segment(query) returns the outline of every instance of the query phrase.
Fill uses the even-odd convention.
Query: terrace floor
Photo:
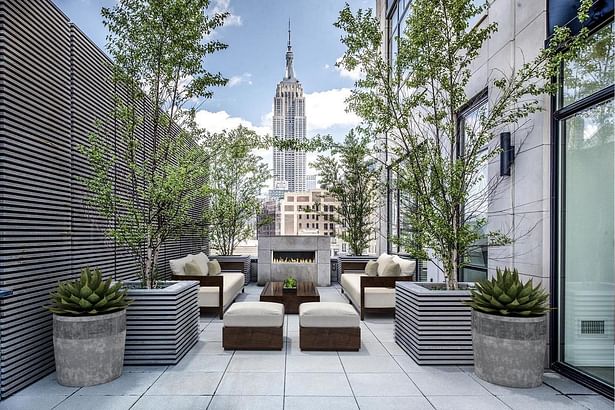
[[[362,349],[358,352],[300,352],[298,345],[298,315],[287,315],[285,329],[285,348],[279,352],[226,352],[221,348],[222,322],[214,317],[201,317],[200,341],[177,366],[125,367],[123,375],[112,383],[84,388],[70,388],[59,385],[52,374],[0,403],[0,409],[26,409],[30,410],[61,409],[147,410],[210,409],[290,410],[301,409],[337,410],[356,409],[453,409],[457,410],[540,409],[574,409],[613,410],[613,402],[555,373],[545,372],[545,385],[532,389],[513,389],[489,384],[477,378],[470,367],[447,366],[443,367],[419,366],[396,345],[393,339],[393,321],[392,317],[370,316],[362,323]],[[322,301],[346,301],[338,287],[319,288]],[[251,284],[237,300],[258,300],[261,288]]]

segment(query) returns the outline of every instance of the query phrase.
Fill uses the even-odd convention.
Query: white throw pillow
[[[188,262],[192,261],[193,257],[193,255],[189,255],[187,256],[182,258],[169,260],[170,267],[173,274],[176,275],[185,275],[184,269],[184,265]]]
[[[203,275],[208,275],[208,266],[207,264],[209,261],[208,257],[202,252],[199,253],[193,256],[193,260],[197,263]]]
[[[394,276],[396,277],[401,276],[401,269],[399,264],[395,262],[391,261],[391,262],[386,263],[382,270],[382,272],[379,272],[379,276],[385,277],[390,276]]]
[[[394,256],[384,253],[379,256],[377,260],[378,264],[378,275],[381,276],[386,266],[387,265],[393,261]]]
[[[416,264],[416,260],[410,260],[404,259],[396,255],[395,257],[394,255],[393,261],[399,264],[401,269],[401,275],[403,276],[407,276],[411,275],[415,273]]]

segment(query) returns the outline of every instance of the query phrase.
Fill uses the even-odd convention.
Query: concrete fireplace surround
[[[320,286],[330,286],[330,237],[326,236],[273,236],[269,237],[259,237],[258,242],[258,284],[262,285],[270,281],[282,281],[291,276],[300,281],[311,281]],[[299,252],[303,253],[314,252],[315,258],[314,263],[275,263],[272,258],[273,252]]]

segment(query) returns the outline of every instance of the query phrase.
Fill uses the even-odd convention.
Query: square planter
[[[211,255],[207,257],[211,260],[217,260],[219,263],[223,272],[233,271],[240,272],[244,274],[244,284],[248,284],[251,279],[251,255]]]
[[[158,289],[130,289],[131,285],[139,284],[139,282],[125,282],[128,288],[128,297],[134,301],[127,309],[126,322],[127,327],[124,365],[170,365],[178,363],[183,357],[198,341],[200,313],[198,303],[199,282],[193,281],[171,281],[162,283],[168,286]]]
[[[424,282],[396,282],[395,328],[395,340],[399,346],[415,360],[419,365],[471,365],[473,361],[471,308],[461,303],[470,299],[469,283],[459,283],[460,290],[452,291],[434,289],[445,285],[440,283]]]

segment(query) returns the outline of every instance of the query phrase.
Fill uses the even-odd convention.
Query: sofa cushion
[[[216,260],[212,260],[208,262],[207,261],[208,271],[208,275],[212,276],[219,275],[221,272],[221,268],[219,262]]]
[[[386,263],[381,271],[380,273],[379,271],[379,276],[400,276],[401,274],[401,268],[399,264],[395,262],[391,261],[391,262]]]
[[[389,255],[385,253],[383,253],[377,258],[378,266],[378,275],[382,275],[382,273],[387,264],[393,261],[393,255]]]
[[[378,262],[374,260],[369,260],[371,261],[368,261],[365,267],[365,273],[369,276],[377,276],[378,274]]]
[[[379,287],[369,287],[365,289],[365,308],[395,308],[395,288]],[[360,289],[361,277],[367,275],[357,274],[342,274],[340,281],[345,293],[351,301],[356,307],[360,308],[361,304],[360,293]]]
[[[241,291],[244,285],[244,277],[242,273],[222,273],[223,279],[223,306],[228,306]],[[198,303],[200,307],[218,307],[219,303],[219,298],[218,287],[212,286],[203,286],[199,288],[198,299]]]
[[[338,328],[359,327],[360,323],[359,316],[354,308],[350,304],[334,302],[309,302],[300,304],[299,309],[299,322],[301,327],[331,327]]]
[[[393,261],[399,264],[401,269],[401,275],[404,276],[409,276],[415,274],[416,262],[415,260],[410,260],[402,258],[396,255],[395,257],[394,255]]]
[[[284,305],[280,303],[266,302],[242,302],[236,303],[229,307],[224,316],[224,327],[279,327],[283,326],[284,316]]]
[[[192,261],[193,255],[189,255],[187,256],[182,258],[176,259],[171,259],[169,260],[170,268],[174,276],[175,275],[187,275],[184,271],[184,265],[188,262]]]
[[[193,259],[192,260],[184,264],[184,272],[186,275],[197,276],[205,276],[200,267],[198,263]]]
[[[197,263],[203,275],[207,275],[208,273],[208,265],[207,265],[209,261],[208,257],[203,252],[197,253],[199,254],[194,255],[192,260]]]

